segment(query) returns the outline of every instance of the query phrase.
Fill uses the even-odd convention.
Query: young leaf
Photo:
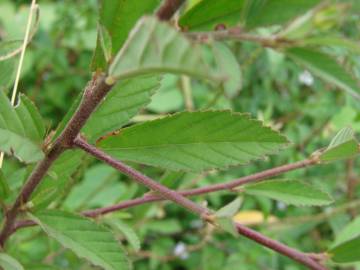
[[[331,260],[337,263],[347,263],[356,262],[360,261],[360,235],[358,235],[358,236],[340,244],[329,250],[328,252],[331,256]]]
[[[216,74],[210,70],[202,57],[201,48],[192,43],[180,33],[166,23],[158,21],[155,17],[143,17],[137,24],[130,34],[128,39],[115,58],[109,69],[109,76],[115,79],[123,79],[151,73],[175,73],[198,77],[218,81],[222,81],[225,76]]]
[[[5,270],[24,270],[23,266],[15,259],[9,255],[4,253],[0,253],[0,269]]]
[[[141,16],[145,14],[151,14],[159,6],[160,0],[144,0],[140,1],[122,0],[123,1],[115,0],[107,0],[105,1],[99,1],[99,15],[100,17],[99,22],[109,34],[112,46],[111,55],[115,55],[123,45],[131,30]],[[106,63],[100,39],[100,33],[98,33],[98,38],[97,45],[92,63],[92,70],[101,69],[106,69]]]
[[[224,84],[225,92],[229,97],[233,97],[240,91],[242,84],[242,74],[240,66],[235,56],[225,43],[215,42],[212,46],[213,53],[220,73],[221,72],[228,75]]]
[[[360,217],[357,217],[343,228],[340,233],[338,233],[334,242],[332,245],[332,247],[338,246],[340,244],[348,241],[360,235]]]
[[[327,148],[320,156],[320,160],[326,162],[338,160],[343,159],[347,159],[353,157],[359,153],[359,148],[358,143],[354,137],[354,133],[352,129],[348,127],[345,127],[336,134]]]
[[[215,28],[219,24],[223,25],[227,27],[234,25],[240,21],[243,8],[246,1],[244,0],[220,0],[214,1],[202,0],[193,7],[182,16],[179,21],[179,25],[186,30],[210,30]]]
[[[272,1],[274,0],[260,0],[256,1],[250,1],[246,11],[245,18],[245,23],[247,28],[263,27],[265,26],[282,24],[286,23],[292,19],[306,12],[314,7],[322,1],[318,0],[298,0],[294,1],[280,0]]]
[[[217,211],[216,210],[215,216],[218,217],[233,217],[238,211],[240,207],[242,202],[240,198],[238,198],[236,199],[230,203],[223,207]]]
[[[107,270],[122,270],[131,269],[129,261],[123,249],[110,232],[103,227],[86,218],[70,213],[57,210],[48,210],[29,215],[48,235],[56,240],[65,247],[71,249],[75,254],[88,260],[93,264],[101,267]]]
[[[292,48],[285,51],[286,54],[296,62],[297,62],[327,82],[335,85],[357,99],[360,99],[359,87],[357,81],[353,79],[351,75],[346,72],[336,61],[329,56],[321,52],[310,49],[297,47],[299,48]]]
[[[147,105],[151,101],[151,97],[160,84],[159,77],[153,76],[144,76],[131,79],[119,81],[101,104],[91,116],[82,131],[86,135],[90,142],[112,131],[119,129],[131,119],[139,110]]]
[[[31,163],[39,161],[44,156],[40,146],[45,133],[43,121],[35,106],[23,95],[20,96],[20,103],[15,107],[11,106],[10,102],[3,91],[0,91],[0,150],[9,154],[13,154],[20,160],[27,163]]]
[[[247,194],[268,197],[275,200],[279,200],[289,204],[300,206],[316,206],[325,205],[329,204],[333,202],[332,198],[326,193],[314,187],[300,181],[288,180],[270,180],[254,184],[246,185],[244,189]]]
[[[287,144],[287,139],[278,133],[267,127],[264,127],[260,121],[250,119],[247,115],[235,113],[228,111],[207,111],[205,112],[186,112],[175,114],[171,116],[126,128],[116,135],[108,137],[99,142],[99,146],[108,153],[120,159],[162,167],[170,170],[201,171],[213,168],[221,169],[233,165],[239,165],[275,152]]]
[[[99,24],[98,27],[98,34],[99,42],[101,46],[106,62],[110,62],[112,55],[112,44],[111,37],[109,33],[105,27],[103,25]]]
[[[139,251],[141,247],[140,241],[138,236],[134,230],[128,225],[124,222],[120,221],[122,220],[111,218],[113,219],[104,219],[104,222],[110,226],[114,231],[117,231],[125,237],[128,242],[135,251]]]
[[[224,231],[229,233],[235,237],[238,237],[239,235],[237,232],[234,222],[231,217],[218,217],[220,218],[216,218],[216,223],[220,228],[224,230]]]

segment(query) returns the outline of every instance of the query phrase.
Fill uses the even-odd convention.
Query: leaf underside
[[[30,215],[32,219],[39,224],[44,231],[51,237],[55,239],[65,247],[71,249],[75,254],[88,260],[93,264],[101,267],[107,270],[125,270],[132,269],[124,251],[120,244],[108,230],[101,226],[86,218],[70,213],[57,210],[47,210]]]

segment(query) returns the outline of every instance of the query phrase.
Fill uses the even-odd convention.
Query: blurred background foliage
[[[279,52],[251,42],[228,42],[241,66],[241,87],[232,87],[230,91],[215,89],[200,80],[190,80],[187,76],[165,75],[160,89],[151,102],[132,122],[139,122],[177,111],[200,109],[230,109],[240,112],[246,112],[279,130],[289,138],[292,144],[278,155],[246,166],[233,168],[227,171],[212,171],[202,175],[169,172],[138,165],[144,172],[172,188],[180,189],[202,186],[212,183],[223,182],[264,169],[306,158],[317,149],[325,147],[336,132],[343,127],[351,126],[356,132],[360,132],[359,101],[321,80]],[[200,269],[204,270],[267,269],[297,270],[303,267],[242,237],[236,239],[202,224],[197,217],[175,205],[162,202],[121,211],[113,215],[117,221],[115,226],[118,236],[126,245],[135,262],[135,269]],[[36,103],[46,121],[48,133],[55,128],[91,76],[89,68],[96,43],[97,21],[97,4],[96,0],[60,1],[44,1],[40,3],[40,20],[36,34],[27,51],[19,89]],[[248,223],[265,234],[304,251],[320,252],[326,249],[340,230],[358,214],[360,205],[359,160],[347,160],[288,173],[285,177],[301,179],[310,182],[331,194],[336,202],[326,208],[310,207],[294,207],[262,197],[244,195],[239,217],[240,221]],[[89,158],[81,156],[76,160],[82,164],[69,173],[70,181],[49,176],[47,182],[66,181],[61,192],[47,192],[48,197],[38,202],[35,197],[32,203],[42,205],[53,204],[64,209],[81,210],[109,205],[123,200],[141,196],[146,190],[134,184],[116,171]],[[8,252],[17,258],[29,269],[95,269],[84,260],[78,259],[75,255],[44,235],[38,228],[21,230],[9,240]],[[360,0],[328,1],[327,7],[319,11],[310,29],[318,35],[329,34],[355,40],[358,47],[360,38]],[[0,0],[0,40],[22,39],[24,34],[29,1],[14,1]],[[360,80],[360,54],[340,46],[327,46],[324,50],[337,58],[347,70]],[[21,167],[15,159],[6,159],[3,170],[14,193],[8,200],[12,199],[22,184],[30,169]],[[1,91],[10,91],[17,58],[0,62]],[[195,198],[199,202],[207,202],[211,208],[217,209],[231,201],[237,195],[227,192],[221,192]],[[255,30],[261,33],[270,33],[276,29],[271,27]],[[341,269],[360,269],[360,264],[356,264]],[[185,10],[199,1],[189,1]],[[137,237],[142,244],[139,251]]]

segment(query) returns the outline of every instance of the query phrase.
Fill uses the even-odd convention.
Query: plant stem
[[[205,218],[210,212],[205,208],[198,205],[177,192],[170,189],[162,185],[138,171],[125,164],[120,161],[115,159],[97,148],[89,144],[82,138],[79,135],[74,141],[74,145],[79,147],[96,158],[108,164],[131,178],[137,182],[147,187],[158,194],[161,198],[170,200],[197,214]]]
[[[265,236],[245,226],[238,223],[235,223],[238,233],[256,242],[290,258],[306,266],[310,269],[317,270],[326,270],[326,268],[311,258],[306,253],[300,252],[281,243]]]
[[[178,193],[184,196],[190,196],[201,195],[214,192],[226,190],[232,190],[236,188],[245,184],[258,182],[269,178],[278,175],[291,171],[314,165],[319,162],[315,159],[310,158],[305,160],[293,163],[280,166],[257,173],[239,178],[226,183],[215,184],[203,187],[188,190],[178,191]],[[164,199],[157,195],[146,195],[146,196],[122,202],[111,206],[85,211],[84,214],[88,216],[93,217],[132,207],[143,204],[162,200]]]
[[[50,148],[43,159],[38,163],[20,192],[11,208],[6,213],[6,220],[0,234],[0,246],[3,247],[6,240],[11,233],[17,215],[21,210],[22,206],[28,202],[33,192],[42,180],[55,160],[67,149],[72,146],[73,141],[87,120],[106,94],[111,88],[111,86],[106,84],[104,78],[100,77],[101,78],[92,80],[85,89],[83,99],[78,109],[72,117],[63,131]]]
[[[166,0],[156,13],[157,17],[161,20],[169,20],[175,13],[185,1],[186,0]]]
[[[121,162],[117,160],[93,146],[89,144],[81,137],[77,137],[74,142],[74,144],[88,153],[101,160],[132,178],[139,183],[144,185],[156,192],[163,198],[170,200],[199,215],[200,217],[205,218],[206,222],[211,220],[206,217],[212,212],[210,210],[195,203],[185,197],[179,193],[168,188]],[[303,253],[289,247],[281,243],[267,237],[240,224],[235,223],[238,233],[280,253],[307,266],[311,269],[316,270],[325,270],[326,268]]]

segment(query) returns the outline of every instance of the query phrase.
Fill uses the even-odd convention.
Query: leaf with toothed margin
[[[110,136],[99,142],[98,146],[106,152],[121,160],[126,160],[160,167],[172,170],[181,170],[198,172],[214,168],[223,169],[228,167],[247,163],[252,160],[258,159],[277,151],[288,143],[286,138],[270,128],[263,126],[260,121],[250,119],[247,115],[225,111],[204,111],[202,112],[184,112],[160,119],[143,123],[121,130],[119,134]]]
[[[168,24],[160,21],[152,17],[143,17],[138,23],[132,31],[128,39],[111,64],[109,70],[109,77],[117,80],[121,79],[128,78],[150,73],[168,73],[185,74],[191,76],[207,79],[217,82],[223,82],[227,76],[213,72],[206,63],[199,46],[190,42],[186,37]]]
[[[41,148],[41,144],[45,133],[45,129],[42,118],[33,103],[23,95],[20,95],[20,100],[17,106],[13,107],[3,91],[0,91],[0,151],[3,151],[8,154],[13,155],[25,163],[33,163],[38,161],[43,158],[44,155]]]
[[[65,247],[71,250],[80,257],[85,258],[93,264],[101,267],[107,270],[127,270],[132,269],[131,265],[122,247],[112,234],[106,228],[95,223],[90,219],[74,214],[57,210],[48,210],[30,214],[31,219],[37,223],[45,232],[48,235],[56,240]]]
[[[333,200],[330,195],[319,189],[306,183],[300,181],[279,179],[281,180],[270,180],[258,183],[246,185],[244,188],[244,190],[247,194],[267,197],[276,200],[282,201],[285,203],[294,205],[299,206],[318,206],[327,205],[333,202]]]

